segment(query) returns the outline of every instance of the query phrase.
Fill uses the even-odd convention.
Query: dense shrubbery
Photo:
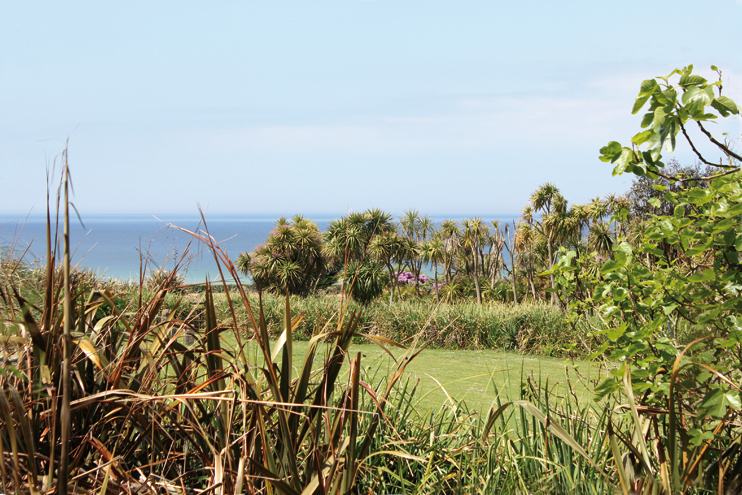
[[[378,301],[363,308],[358,326],[362,332],[386,337],[402,343],[411,343],[414,338],[421,336],[428,346],[444,348],[503,348],[520,352],[554,356],[584,356],[593,353],[602,343],[605,338],[593,335],[586,325],[580,325],[577,333],[570,327],[563,312],[556,308],[543,303],[514,304],[486,304],[480,307],[475,302],[436,305],[430,301],[414,299],[392,305]],[[297,338],[308,339],[316,328],[337,315],[339,296],[323,297],[291,298],[291,304],[296,312],[304,314],[302,322],[297,328]],[[279,328],[283,317],[284,298],[264,295],[263,302],[266,321],[274,328]],[[227,305],[216,298],[223,315],[227,314]],[[246,314],[240,317],[241,326],[247,327]],[[350,310],[362,309],[351,303]]]

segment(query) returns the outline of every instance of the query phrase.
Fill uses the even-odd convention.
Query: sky
[[[75,193],[73,200],[81,214],[114,213],[197,213],[199,204],[208,214],[277,215],[342,213],[380,207],[396,216],[412,208],[431,215],[454,214],[490,215],[518,213],[539,184],[554,182],[571,204],[629,189],[631,176],[611,177],[611,166],[598,161],[599,149],[613,139],[627,145],[639,128],[641,116],[630,114],[641,81],[693,64],[699,74],[712,79],[711,63],[723,70],[724,94],[742,103],[741,0],[675,1],[430,1],[404,0],[159,2],[0,2],[0,213],[24,215],[44,212],[48,174],[67,142]],[[739,150],[740,119],[732,118],[711,127],[719,136],[724,131]],[[681,146],[675,155],[681,163],[694,163],[688,148]]]

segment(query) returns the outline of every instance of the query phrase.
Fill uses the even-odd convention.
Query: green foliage
[[[375,237],[389,235],[394,231],[391,215],[378,209],[370,209],[362,213],[352,213],[338,220],[334,220],[330,223],[324,236],[326,241],[325,254],[330,260],[341,265],[350,260],[360,260],[366,257],[371,243]]]
[[[348,291],[353,300],[365,305],[382,295],[389,280],[383,266],[372,261],[365,259],[362,261],[352,261],[348,263],[345,272],[346,277],[345,282],[349,287]]]
[[[708,112],[713,108],[723,117],[738,113],[735,103],[721,95],[721,82],[710,84],[703,78],[692,74],[692,65],[658,80],[643,81],[633,112],[650,103],[641,126],[649,129],[636,135],[631,143],[645,146],[646,151],[624,148],[614,141],[601,150],[601,159],[615,164],[614,175],[625,172],[664,178],[672,184],[690,179],[684,175],[669,175],[662,171],[661,149],[674,150],[679,132],[697,149],[684,128],[692,120],[722,155],[722,161],[714,163],[697,154],[702,163],[715,166],[703,187],[660,187],[668,207],[665,214],[648,217],[634,240],[621,238],[611,246],[610,258],[588,277],[582,267],[586,259],[563,249],[553,273],[560,293],[572,302],[571,313],[573,323],[595,312],[608,327],[600,332],[608,339],[599,351],[620,367],[596,389],[597,399],[622,392],[628,397],[635,431],[664,431],[653,436],[655,444],[651,449],[641,436],[619,440],[640,457],[642,476],[636,476],[642,489],[676,493],[695,484],[709,483],[723,492],[724,483],[738,483],[742,464],[731,461],[739,456],[734,445],[740,433],[739,427],[742,337],[741,310],[742,271],[740,267],[742,199],[742,179],[738,172],[738,155],[706,131],[702,123],[718,116]],[[619,466],[625,491],[631,477]],[[613,220],[623,223],[628,212],[624,209]],[[675,87],[667,82],[672,75],[681,76]],[[721,455],[730,460],[712,470]],[[647,202],[659,208],[661,198],[654,197]],[[620,455],[617,442],[613,453]],[[645,418],[643,411],[655,411]]]
[[[665,165],[661,160],[663,148],[670,152],[674,151],[679,132],[689,141],[686,125],[694,121],[701,131],[715,145],[720,148],[729,159],[741,159],[711,135],[703,126],[703,122],[739,114],[737,106],[730,98],[721,95],[721,80],[711,83],[701,76],[692,74],[693,66],[691,65],[681,70],[676,69],[666,77],[644,80],[631,113],[637,114],[649,101],[649,107],[642,120],[641,127],[647,130],[637,133],[632,139],[632,148],[625,147],[614,140],[600,150],[600,160],[614,164],[613,175],[625,173],[633,173],[639,176],[647,175],[651,177],[666,176],[661,170]],[[706,165],[720,167],[719,163],[707,160],[697,151],[698,159]],[[679,78],[675,86],[670,84],[669,79],[677,74]],[[736,169],[731,163],[725,166],[722,162],[721,168]],[[718,96],[714,95],[714,89],[718,89]],[[645,147],[645,151],[637,150],[641,146]]]
[[[252,254],[242,253],[237,259],[237,268],[245,274],[249,273],[256,284],[263,289],[284,293],[305,295],[316,289],[326,274],[326,261],[322,254],[322,239],[317,224],[301,216],[295,216],[291,222],[282,217],[276,223],[276,227],[269,235],[265,243],[255,248]]]

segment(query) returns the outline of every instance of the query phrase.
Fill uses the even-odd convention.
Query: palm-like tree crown
[[[545,183],[536,190],[532,195],[530,199],[530,203],[535,211],[542,211],[547,214],[552,212],[553,210],[552,206],[559,201],[559,198],[563,199],[557,187],[551,183]]]
[[[325,271],[325,260],[322,254],[322,238],[316,223],[297,215],[291,222],[282,216],[276,223],[275,227],[266,240],[265,244],[257,246],[252,253],[241,253],[238,258],[238,268],[244,273],[249,273],[257,284],[269,290],[286,291],[295,294],[307,294]]]

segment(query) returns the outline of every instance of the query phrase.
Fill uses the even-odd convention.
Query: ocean
[[[187,283],[197,283],[218,278],[218,272],[212,253],[190,235],[173,227],[173,225],[192,231],[204,231],[199,216],[182,214],[170,215],[114,214],[85,215],[82,219],[84,225],[71,213],[70,241],[72,254],[72,263],[80,267],[91,269],[102,276],[127,280],[139,280],[140,261],[147,271],[161,267],[170,268],[185,253],[188,261],[181,271]],[[209,233],[234,261],[241,252],[250,252],[267,238],[278,216],[210,215],[205,216]],[[25,252],[24,258],[29,261],[43,261],[46,251],[46,217],[36,215],[25,217],[0,214],[0,247],[13,249],[17,256]],[[313,218],[321,230],[325,230],[330,220],[343,216],[339,214]],[[498,220],[503,224],[517,217],[513,215],[490,215],[482,218],[487,221]],[[457,220],[474,217],[461,215],[437,216],[433,219],[438,222],[446,218]],[[60,244],[62,229],[60,225]]]

